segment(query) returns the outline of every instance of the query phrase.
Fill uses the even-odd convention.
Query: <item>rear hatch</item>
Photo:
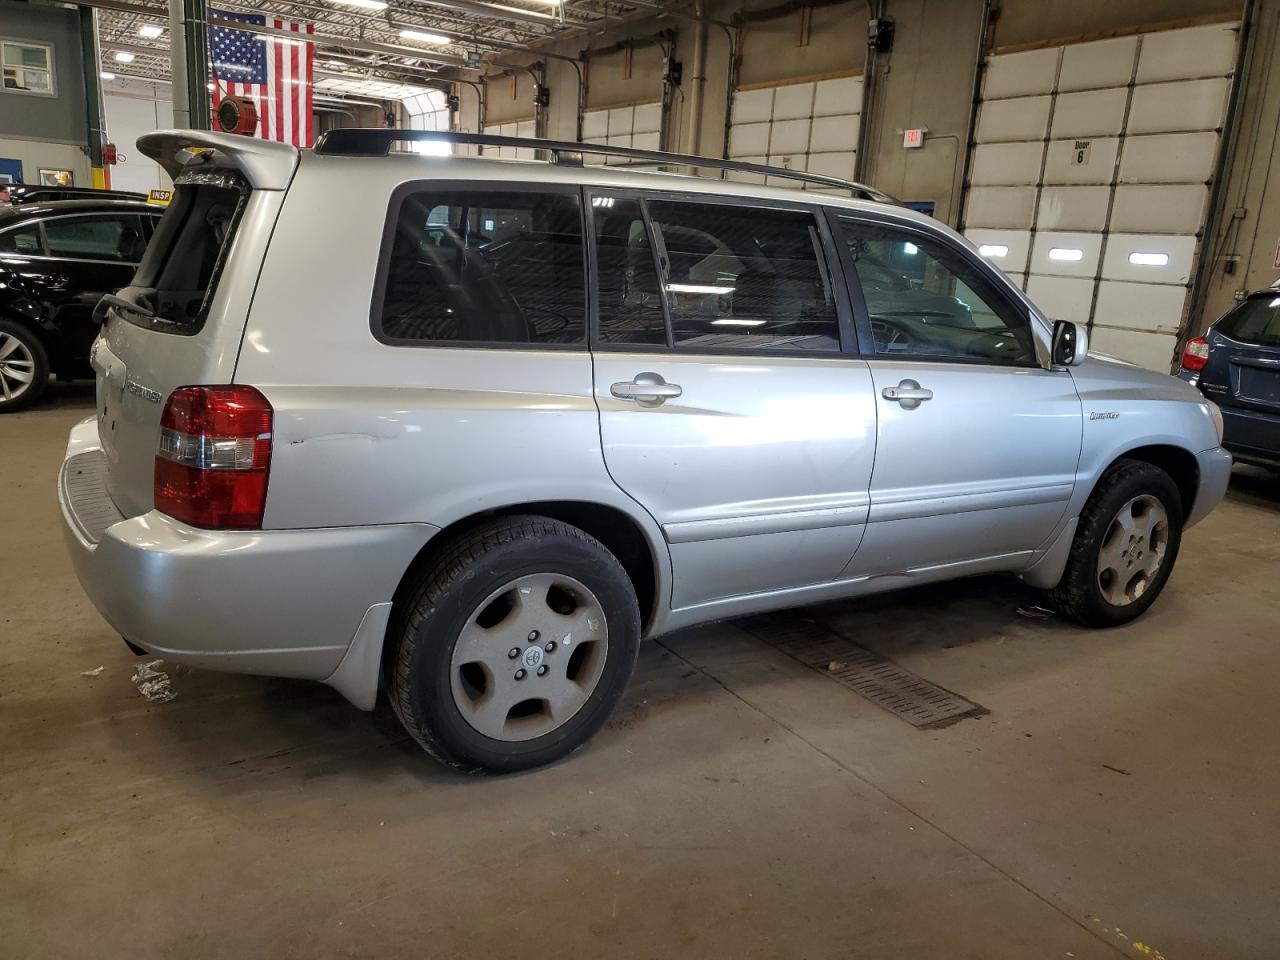
[[[1222,318],[1208,334],[1209,358],[1199,378],[1204,392],[1221,405],[1272,414],[1280,414],[1280,290],[1253,294]]]
[[[138,147],[165,166],[175,180],[174,196],[153,236],[131,286],[119,291],[103,315],[103,327],[91,354],[97,377],[97,415],[100,440],[107,460],[107,487],[118,508],[128,517],[143,513],[153,507],[153,473],[162,413],[168,396],[177,386],[231,383],[255,283],[270,233],[297,161],[297,151],[290,146],[200,131],[167,131],[140,138]]]

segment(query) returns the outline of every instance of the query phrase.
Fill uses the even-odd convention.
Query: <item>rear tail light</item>
[[[154,496],[156,509],[182,522],[207,529],[257,529],[261,527],[270,465],[273,411],[265,396],[248,386],[191,386],[178,388],[169,397],[161,419],[161,430],[154,471]]]
[[[1209,354],[1209,346],[1205,337],[1196,337],[1186,343],[1181,360],[1182,368],[1191,371],[1200,371],[1207,365]]]

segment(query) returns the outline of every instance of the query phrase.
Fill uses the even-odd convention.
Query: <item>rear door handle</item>
[[[882,396],[888,400],[898,402],[905,409],[915,409],[924,401],[932,399],[934,395],[932,390],[922,387],[917,381],[910,379],[904,379],[895,387],[885,387],[882,391]]]
[[[632,381],[617,382],[611,385],[610,394],[617,399],[635,402],[641,406],[654,407],[661,405],[668,399],[676,398],[682,396],[682,389],[679,385],[667,383],[661,375],[651,372],[643,372],[636,375]]]

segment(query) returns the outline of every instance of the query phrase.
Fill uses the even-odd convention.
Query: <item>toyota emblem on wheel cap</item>
[[[524,653],[523,658],[523,662],[525,666],[531,669],[535,669],[542,663],[544,656],[543,649],[539,646],[535,645],[527,648]]]

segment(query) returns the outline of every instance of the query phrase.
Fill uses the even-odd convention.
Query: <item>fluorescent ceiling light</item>
[[[592,206],[599,208],[612,208],[615,202],[615,198],[611,197],[601,197],[597,196],[592,198]]]
[[[116,51],[113,58],[116,62],[123,63],[130,63],[134,61],[135,55],[132,53],[124,51]]]
[[[388,3],[383,0],[334,0],[334,2],[350,6],[379,11],[384,10],[388,7]]]
[[[999,244],[983,244],[979,246],[979,252],[983,257],[992,258],[1002,258],[1008,255],[1009,249],[1007,245]]]
[[[412,30],[401,30],[398,36],[402,39],[411,40],[425,43],[441,45],[447,45],[453,43],[452,39],[442,35]]]
[[[1064,261],[1073,262],[1082,260],[1084,255],[1083,250],[1076,248],[1055,247],[1050,249],[1048,255],[1049,259],[1057,261]]]
[[[1161,252],[1142,252],[1136,251],[1130,253],[1128,260],[1130,264],[1138,265],[1157,266],[1167,266],[1169,262],[1170,258],[1169,254]]]
[[[100,73],[100,78],[104,80],[114,80],[117,76],[113,73],[105,71]]]
[[[142,24],[139,28],[138,32],[141,37],[148,39],[155,39],[160,37],[164,32],[164,27],[159,25],[151,24]]]
[[[750,327],[757,327],[765,324],[768,321],[761,319],[722,318],[712,321],[712,325]]]
[[[547,4],[551,6],[559,6],[562,0],[534,0],[534,2],[539,2]]]
[[[726,294],[735,291],[735,286],[723,286],[708,284],[684,283],[666,283],[665,288],[668,292],[695,294]]]
[[[919,251],[917,246],[913,243],[909,242],[903,242],[903,253],[909,255],[917,255]]]

